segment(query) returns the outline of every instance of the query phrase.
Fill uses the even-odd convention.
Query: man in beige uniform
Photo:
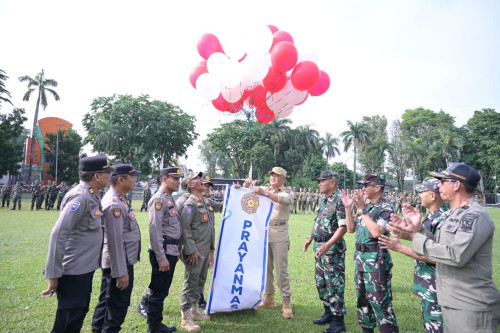
[[[294,204],[291,196],[285,192],[283,185],[286,179],[286,170],[280,167],[275,167],[268,173],[271,175],[270,182],[270,187],[252,187],[255,194],[266,196],[273,201],[274,207],[269,224],[268,258],[267,271],[267,276],[264,300],[256,309],[274,308],[277,307],[274,296],[275,289],[273,271],[275,265],[276,267],[276,278],[283,300],[282,313],[285,318],[292,318],[293,314],[291,306],[291,294],[290,279],[288,269],[288,252],[290,245],[288,230],[288,222],[290,214],[290,206]],[[249,188],[252,182],[252,178],[245,179],[244,187]]]
[[[307,214],[314,212],[312,211],[314,198],[314,193],[313,195],[312,190],[313,189],[309,188],[306,194],[306,206],[305,210]]]
[[[79,162],[79,170],[80,184],[68,192],[63,200],[59,217],[51,232],[45,272],[45,277],[49,279],[48,288],[42,292],[42,295],[51,295],[57,291],[58,304],[55,321],[52,332],[80,332],[85,317],[89,307],[93,276],[94,272],[100,265],[101,250],[103,238],[101,198],[98,191],[108,185],[110,174],[114,169],[109,166],[105,156],[83,157]]]
[[[398,237],[412,241],[412,250],[436,262],[436,286],[438,299],[442,309],[444,325],[444,332],[496,332],[500,322],[500,294],[492,278],[492,250],[495,226],[487,211],[478,203],[474,200],[473,196],[480,179],[480,174],[474,168],[462,163],[452,163],[449,168],[441,172],[431,172],[432,176],[441,180],[439,191],[442,198],[450,203],[451,209],[445,213],[445,219],[438,225],[435,237],[429,232],[421,233],[415,231],[413,226],[421,217],[419,211],[407,206],[403,209],[405,216],[413,222],[408,227],[397,223],[395,219],[389,224],[391,233]]]

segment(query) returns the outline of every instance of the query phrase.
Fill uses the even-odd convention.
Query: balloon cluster
[[[209,99],[217,110],[233,113],[238,113],[246,106],[255,111],[256,120],[263,123],[271,122],[276,116],[282,118],[289,116],[292,112],[295,106],[305,102],[309,95],[318,96],[326,92],[330,85],[330,79],[327,73],[319,69],[316,63],[318,58],[314,52],[299,53],[294,43],[293,37],[288,32],[278,30],[273,24],[254,30],[244,37],[239,39],[239,43],[229,43],[223,47],[217,36],[207,33],[201,36],[197,45],[198,52],[203,59],[192,71],[190,75],[190,81],[192,85],[202,97]]]

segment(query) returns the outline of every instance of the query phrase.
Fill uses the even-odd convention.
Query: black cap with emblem
[[[430,172],[431,176],[438,179],[450,179],[458,181],[462,183],[471,187],[476,188],[481,178],[479,172],[475,169],[463,163],[452,163],[447,169],[440,172]]]
[[[113,172],[115,169],[108,164],[108,160],[107,157],[100,155],[96,156],[92,156],[83,158],[79,160],[79,171],[92,172]]]
[[[118,165],[113,165],[113,167],[115,170],[114,172],[113,170],[112,176],[117,176],[126,174],[129,175],[138,176],[142,173],[141,172],[137,170],[130,164],[116,164]]]
[[[179,178],[183,176],[181,169],[178,167],[168,167],[160,170],[160,175],[166,177],[170,176]]]

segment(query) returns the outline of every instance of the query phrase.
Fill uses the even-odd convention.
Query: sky
[[[210,102],[199,95],[189,82],[189,75],[193,67],[202,59],[196,49],[198,38],[205,33],[213,33],[221,39],[272,24],[292,34],[298,51],[313,49],[319,54],[318,66],[330,75],[331,87],[324,95],[308,99],[304,104],[297,106],[289,117],[294,126],[309,125],[323,135],[327,132],[337,136],[346,129],[346,120],[360,121],[363,116],[385,115],[390,122],[400,118],[404,110],[422,107],[436,111],[442,110],[454,116],[458,127],[464,125],[474,112],[483,108],[500,109],[500,19],[500,1],[488,0],[466,1],[421,0],[393,1],[336,1],[328,0],[308,1],[143,1],[74,1],[0,0],[0,66],[10,78],[5,83],[15,107],[25,107],[28,118],[25,126],[31,129],[36,100],[36,95],[28,102],[21,101],[27,87],[16,78],[23,75],[36,76],[43,67],[47,78],[55,79],[59,84],[56,90],[62,99],[57,102],[49,96],[47,109],[40,112],[39,118],[51,116],[60,117],[72,122],[76,131],[86,136],[80,121],[94,98],[115,94],[150,95],[152,99],[164,100],[179,106],[186,112],[196,117],[196,131],[201,134],[182,161],[191,169],[204,169],[198,158],[198,145],[215,127],[236,117],[215,110]],[[352,153],[343,153],[332,160],[352,164]],[[12,106],[3,104],[2,113],[10,112]]]

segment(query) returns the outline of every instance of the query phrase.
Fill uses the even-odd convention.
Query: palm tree
[[[310,128],[309,125],[304,125],[302,126],[298,126],[295,130],[295,136],[293,141],[295,146],[300,144],[304,146],[305,150],[305,154],[307,159],[307,164],[309,165],[311,158],[314,153],[318,152],[320,145],[320,137],[318,131]]]
[[[36,129],[38,119],[38,115],[40,103],[42,104],[44,111],[48,104],[46,91],[50,92],[54,97],[57,102],[60,98],[56,91],[47,87],[57,87],[58,83],[52,79],[46,79],[44,75],[44,70],[42,70],[34,79],[26,75],[18,78],[22,82],[28,81],[28,90],[23,97],[23,101],[29,101],[31,95],[35,90],[38,90],[38,95],[33,126],[31,143],[29,168],[28,175],[28,181],[31,181],[31,177],[33,157]]]
[[[451,160],[458,160],[458,154],[459,148],[455,141],[455,136],[448,131],[444,130],[438,130],[439,138],[431,147],[435,149],[439,152],[439,154],[445,158],[446,167],[449,167],[451,163]]]
[[[9,91],[5,89],[5,86],[4,81],[5,81],[9,78],[1,68],[0,71],[0,109],[1,107],[2,102],[4,102],[8,103],[12,105],[12,103],[9,98],[11,97],[11,95]],[[7,96],[9,97],[4,97],[1,95]]]
[[[381,137],[377,137],[376,139],[371,141],[369,146],[365,147],[372,157],[372,163],[369,168],[368,172],[378,170],[384,171],[385,167],[385,152],[391,153],[393,149],[393,145],[386,140],[388,139]]]
[[[340,136],[343,138],[344,150],[346,153],[352,145],[354,149],[353,183],[353,187],[357,186],[356,185],[356,159],[357,149],[363,144],[368,144],[370,141],[370,133],[368,128],[366,124],[357,122],[353,124],[349,119],[347,122],[348,130],[341,133]]]
[[[326,133],[325,137],[320,139],[320,144],[321,142],[323,152],[326,158],[326,169],[328,169],[328,165],[329,159],[335,157],[336,155],[340,155],[340,152],[338,147],[339,143],[339,138],[335,137],[330,133]]]
[[[291,129],[289,125],[293,122],[289,119],[283,118],[275,118],[274,120],[265,127],[264,126],[263,136],[269,135],[270,143],[273,145],[275,163],[276,163],[276,159],[280,152],[281,143],[286,141],[287,136]]]

